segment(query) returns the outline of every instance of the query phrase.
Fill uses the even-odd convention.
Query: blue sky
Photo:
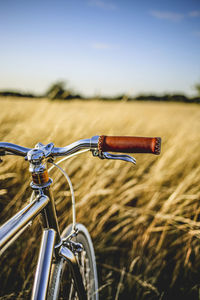
[[[39,93],[43,93],[51,83],[57,80],[66,80],[70,88],[85,95],[116,95],[122,93],[133,95],[144,93],[170,93],[177,92],[194,95],[194,84],[200,82],[200,0],[167,0],[152,0],[128,1],[114,0],[110,1],[102,0],[59,0],[55,1],[21,0],[0,0],[0,89],[14,89]]]

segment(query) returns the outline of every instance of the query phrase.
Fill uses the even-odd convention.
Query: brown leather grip
[[[103,135],[99,137],[98,145],[98,149],[103,152],[109,151],[113,152],[130,153],[150,153],[158,155],[160,154],[161,146],[161,138],[157,137],[152,138],[148,137],[141,137],[119,136],[103,136]]]

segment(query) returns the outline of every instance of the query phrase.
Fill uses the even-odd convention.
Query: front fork
[[[62,245],[59,250],[59,255],[65,259],[69,265],[70,266],[70,270],[74,280],[75,288],[78,294],[79,299],[82,300],[87,300],[87,296],[80,271],[76,257],[72,251],[67,247]]]
[[[44,229],[43,233],[40,250],[37,267],[36,270],[34,282],[32,293],[32,300],[45,300],[47,296],[51,269],[53,255],[56,236],[56,234],[55,230],[51,229]]]

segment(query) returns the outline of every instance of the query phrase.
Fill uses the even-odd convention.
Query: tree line
[[[200,103],[200,84],[195,84],[195,88],[197,92],[197,97],[188,97],[183,94],[169,94],[161,95],[145,94],[141,94],[135,97],[133,97],[123,94],[116,97],[105,97],[97,96],[90,98],[86,98],[82,95],[76,93],[72,91],[66,87],[66,83],[62,81],[58,81],[50,85],[50,86],[44,94],[38,96],[31,93],[27,93],[12,91],[0,91],[0,96],[18,97],[31,98],[47,98],[50,100],[64,100],[83,99],[81,100],[88,99],[92,100],[95,99],[102,100],[107,101],[105,100],[116,101],[156,101],[175,102],[196,103]]]

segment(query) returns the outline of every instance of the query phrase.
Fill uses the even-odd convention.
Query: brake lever
[[[98,157],[101,159],[105,159],[122,160],[128,162],[130,162],[134,164],[136,164],[136,160],[135,158],[128,155],[119,154],[121,155],[112,154],[107,152],[101,152],[97,150],[93,150],[95,151],[92,151],[93,156]]]

